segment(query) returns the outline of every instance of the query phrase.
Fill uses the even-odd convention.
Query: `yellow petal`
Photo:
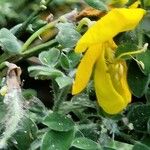
[[[133,3],[133,4],[128,7],[130,8],[136,8],[141,4],[140,0],[137,0],[137,1]]]
[[[127,69],[126,62],[123,60],[116,62],[115,64],[111,64],[109,68],[109,73],[111,77],[112,83],[115,89],[123,98],[126,104],[129,104],[127,103],[131,102],[131,93],[128,86],[127,79]]]
[[[0,94],[3,96],[5,96],[8,90],[8,87],[7,86],[3,86],[0,90]]]
[[[90,45],[98,43],[102,43],[111,39],[119,33],[122,32],[134,29],[140,21],[145,13],[145,10],[140,8],[131,9],[125,8],[115,8],[117,9],[112,9],[108,14],[103,17],[92,26],[81,38],[78,42],[75,49],[76,52],[84,52]]]
[[[129,87],[127,81],[127,68],[125,60],[123,63],[124,69],[124,71],[122,77],[120,81],[122,86],[121,88],[123,89],[122,95],[127,104],[131,102],[131,93],[129,89]]]
[[[72,90],[72,94],[76,94],[82,91],[86,86],[89,80],[92,73],[93,67],[95,63],[98,58],[101,51],[101,44],[97,44],[99,45],[91,45],[85,54],[80,63],[77,69],[76,75]]]
[[[103,49],[97,62],[95,67],[94,76],[94,84],[97,97],[99,105],[103,108],[104,111],[110,114],[114,114],[118,113],[123,110],[126,106],[127,105],[123,98],[115,89],[111,80],[110,74],[109,74],[107,66],[105,60],[105,49]]]

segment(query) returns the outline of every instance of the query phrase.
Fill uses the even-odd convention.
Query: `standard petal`
[[[86,43],[82,43],[78,42],[75,48],[75,52],[82,53],[80,52],[85,52],[87,50],[88,46],[88,44]],[[88,36],[87,39],[88,41]]]
[[[101,42],[102,43],[111,39],[119,33],[122,32],[134,29],[140,21],[145,13],[145,10],[140,8],[131,9],[125,8],[115,8],[117,9],[112,9],[108,14],[103,17],[92,26],[81,38],[78,42],[76,47],[75,50],[77,52],[83,52],[87,49],[86,48],[93,44]]]
[[[86,86],[90,78],[92,73],[93,67],[101,52],[101,44],[96,44],[98,45],[91,45],[88,49],[81,61],[77,69],[76,75],[72,90],[72,94],[77,94],[83,90]]]
[[[123,110],[126,106],[126,103],[123,98],[115,89],[111,80],[110,74],[109,74],[107,66],[105,60],[105,49],[103,49],[97,62],[96,62],[94,74],[94,84],[97,97],[99,105],[104,109],[104,111],[110,114],[116,114]]]

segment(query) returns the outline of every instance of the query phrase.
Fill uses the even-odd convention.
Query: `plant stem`
[[[62,89],[61,90],[57,97],[57,99],[54,99],[54,104],[53,111],[58,112],[59,109],[62,103],[66,98],[67,95],[70,88],[70,86],[68,86]]]
[[[28,51],[23,52],[22,51],[21,56],[27,58],[25,57],[29,57],[33,55],[33,54],[37,54],[43,50],[44,48],[46,48],[44,49],[49,48],[57,44],[57,42],[54,38],[54,40],[49,41],[45,43],[32,48],[28,49]]]
[[[135,143],[136,145],[137,141],[133,139],[128,135],[124,133],[120,132],[117,134],[120,136],[125,140],[129,142],[134,145]]]
[[[50,23],[44,26],[37,31],[29,37],[29,39],[25,42],[23,46],[22,45],[21,53],[25,51],[26,49],[27,51],[27,49],[32,42],[39,36],[41,36],[39,35],[48,29],[53,28],[57,22],[57,20],[55,21]]]
[[[140,49],[135,51],[131,51],[120,54],[117,58],[118,59],[119,59],[125,56],[130,56],[138,54],[143,53],[147,50],[148,44],[147,43],[142,47],[141,43],[140,46],[141,47],[143,48]]]
[[[0,54],[0,64],[7,60],[7,58],[10,58],[10,55],[9,54],[4,52],[1,56]]]
[[[34,17],[38,15],[42,10],[43,12],[43,6],[42,8],[40,4],[40,7],[30,15],[27,19],[22,25],[18,31],[17,30],[16,36],[20,36],[21,33],[27,28],[28,24],[32,21]],[[45,7],[51,2],[53,1],[51,0],[47,0],[44,5]]]
[[[55,40],[56,39],[49,41],[45,43],[32,48],[28,49],[29,50],[20,54],[12,55],[11,55],[7,53],[3,53],[0,57],[0,69],[3,69],[4,67],[2,63],[6,61],[10,61],[15,63],[16,62],[24,58],[27,58],[39,53],[44,49],[52,47],[55,45],[57,45],[57,41]]]
[[[4,69],[6,67],[6,63],[4,62],[0,64],[0,70]]]
[[[83,18],[79,23],[76,29],[77,29],[78,32],[81,32],[81,30],[84,25],[88,26],[88,28],[92,25],[92,21],[88,18]]]

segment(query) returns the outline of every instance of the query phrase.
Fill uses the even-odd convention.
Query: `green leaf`
[[[144,6],[149,7],[150,5],[150,1],[148,0],[144,0]]]
[[[34,141],[37,135],[37,127],[34,122],[30,119],[29,118],[25,118],[22,123],[19,127],[18,131],[13,135],[13,137],[16,141],[16,146],[17,146],[19,150],[27,150],[32,142]]]
[[[28,105],[29,103],[28,110],[29,110],[28,114],[32,120],[36,122],[37,123],[41,123],[43,120],[43,116],[44,118],[47,114],[47,110],[48,111],[44,104],[43,105],[42,101],[35,97],[30,98],[32,99],[28,99]]]
[[[74,52],[74,51],[70,51],[72,52],[67,54],[70,64],[70,68],[72,68],[76,67],[79,62],[81,58],[81,54],[77,53]]]
[[[40,148],[42,141],[41,139],[37,139],[31,143],[30,146],[29,150],[38,150]]]
[[[2,46],[3,50],[11,53],[19,53],[20,48],[21,50],[21,45],[17,40],[17,39],[8,29],[4,28],[3,27],[0,31],[0,46]]]
[[[145,97],[147,101],[147,104],[150,104],[150,89],[149,87],[145,93]]]
[[[150,146],[150,141],[149,143],[150,139],[150,136],[148,134],[143,138],[142,139],[141,143],[142,143],[148,146],[149,148]]]
[[[63,115],[56,113],[51,113],[47,115],[43,122],[43,123],[49,127],[50,129],[58,131],[66,131],[73,130],[74,128],[74,122],[69,118]]]
[[[22,23],[21,23],[19,24],[18,24],[11,28],[10,31],[14,36],[22,26]]]
[[[68,70],[70,67],[70,63],[68,58],[67,55],[66,56],[63,52],[61,55],[60,61],[62,68]]]
[[[74,137],[74,130],[70,130],[66,132],[59,132],[51,130],[49,131],[44,135],[42,144],[41,149],[42,150],[69,150],[70,147],[73,139]]]
[[[81,36],[76,30],[74,25],[71,23],[61,23],[57,24],[57,26],[58,30],[59,28],[59,32],[57,36],[56,35],[56,39],[63,47],[67,48],[74,47],[77,42]]]
[[[138,144],[135,144],[132,150],[150,150],[150,148],[144,144],[140,143],[136,143]]]
[[[60,51],[58,49],[54,48],[53,48],[48,51],[44,51],[39,54],[39,59],[43,65],[51,66],[54,67],[57,63],[59,59],[60,55]]]
[[[150,50],[148,50],[144,53],[140,54],[137,56],[137,60],[143,63],[144,64],[144,68],[141,68],[142,72],[146,75],[150,74],[150,62],[149,64],[150,56]]]
[[[55,80],[59,86],[60,90],[61,89],[72,84],[73,80],[72,78],[66,76],[64,77],[57,77]]]
[[[150,116],[149,119],[147,123],[147,133],[149,133],[150,135]]]
[[[106,4],[100,0],[92,0],[94,1],[90,0],[84,0],[87,4],[96,9],[101,10],[108,10],[108,8]]]
[[[64,76],[63,72],[59,71],[59,70],[52,67],[42,66],[30,66],[32,67],[28,67],[28,71],[31,77],[34,77],[35,79],[39,79],[43,80],[48,79],[54,79],[61,76]]]
[[[117,42],[117,45],[125,45],[123,44],[127,45],[125,44],[129,45],[127,44],[131,45],[130,44],[135,46],[136,48],[138,44],[138,38],[137,34],[134,30],[132,31],[125,32],[119,35],[118,36],[117,40],[114,42]],[[129,49],[131,49],[130,46]]]
[[[130,123],[132,123],[135,130],[141,132],[147,133],[148,128],[148,124],[147,126],[150,116],[150,105],[146,105],[145,104],[141,105],[138,105],[133,107],[130,112],[129,112],[127,117],[128,117]]]
[[[116,150],[132,150],[133,147],[134,146],[128,143],[118,141],[114,141],[114,144],[116,148]]]
[[[73,141],[72,146],[76,147],[80,149],[87,150],[101,150],[101,148],[99,144],[95,142],[90,139],[82,137],[78,137],[80,138],[77,138]]]
[[[110,140],[109,138],[110,143],[106,145],[107,146],[102,149],[107,150],[132,150],[133,146],[133,145],[123,142],[117,141],[112,139]]]
[[[70,112],[74,112],[76,115],[77,117],[78,115],[79,114],[75,112],[77,111],[83,111],[83,109],[92,108],[92,109],[96,109],[96,105],[95,102],[90,100],[88,96],[89,95],[83,94],[79,94],[75,96],[72,96],[74,97],[70,100],[72,101],[65,101],[61,104],[60,111],[61,112],[67,114]],[[90,115],[90,112],[89,113]],[[84,117],[84,114],[83,115]],[[89,131],[88,132],[89,134]]]
[[[89,99],[88,95],[84,94],[80,94],[73,96],[71,100],[71,101],[68,102],[67,100],[68,107],[69,107],[73,106],[71,107],[79,106],[83,108],[85,107],[86,109],[86,107],[89,108],[87,107],[91,108],[95,108],[95,103]],[[65,101],[64,104],[65,109],[67,106]]]
[[[37,97],[37,91],[36,91],[33,89],[23,89],[22,93],[24,98],[27,100],[29,100],[34,97]]]
[[[130,63],[128,70],[128,83],[131,90],[134,96],[135,95],[137,97],[142,97],[146,91],[148,87],[149,80],[149,76],[144,75],[138,66],[135,62],[131,62],[133,63]]]
[[[116,149],[109,147],[103,147],[103,150],[116,150]]]
[[[143,19],[140,26],[144,33],[149,37],[150,37],[150,30],[149,26],[150,22],[150,13],[149,12],[147,13],[146,14]]]

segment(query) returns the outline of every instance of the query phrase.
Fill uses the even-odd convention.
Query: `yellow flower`
[[[95,89],[99,105],[109,114],[114,114],[118,113],[124,109],[131,100],[131,94],[127,82],[127,69],[126,62],[121,59],[116,59],[114,55],[116,47],[117,47],[113,40],[113,39],[118,33],[131,30],[135,28],[138,24],[142,18],[145,13],[145,10],[139,8],[133,9],[121,8],[117,8],[112,10],[93,25],[82,37],[78,42],[74,51],[79,53],[84,52],[85,53],[77,69],[76,75],[72,90],[72,94],[77,94],[81,92],[86,86],[91,76],[93,71],[94,83]]]

